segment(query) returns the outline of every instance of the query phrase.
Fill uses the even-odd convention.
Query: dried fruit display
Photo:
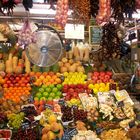
[[[103,34],[101,43],[103,54],[103,60],[111,60],[116,58],[119,59],[121,55],[120,44],[120,40],[117,34],[117,26],[114,22],[110,22],[106,24],[103,27]]]
[[[87,23],[87,25],[90,19],[90,0],[79,0],[81,1],[77,0],[69,0],[70,9],[74,10],[73,11],[73,18],[74,18],[76,23]]]

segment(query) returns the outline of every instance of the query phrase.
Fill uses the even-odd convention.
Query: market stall
[[[2,0],[0,3],[0,140],[140,140],[140,50],[139,46],[140,38],[140,16],[139,11],[140,5],[139,0],[124,0],[122,1],[114,0],[79,0],[51,0],[42,2],[29,0]]]

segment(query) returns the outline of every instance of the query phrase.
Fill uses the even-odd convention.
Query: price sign
[[[28,122],[24,122],[23,124],[22,122],[22,128],[23,130],[28,129],[30,128],[30,124]]]
[[[102,28],[99,26],[89,26],[89,43],[92,45],[99,45],[102,37]]]
[[[78,133],[77,129],[76,128],[72,128],[68,130],[67,134],[72,137]]]
[[[84,39],[84,25],[80,24],[66,24],[65,29],[65,38],[70,39]]]
[[[53,110],[53,106],[48,104],[45,104],[45,108],[47,108],[51,110]]]

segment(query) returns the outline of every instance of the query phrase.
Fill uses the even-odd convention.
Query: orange
[[[55,80],[59,85],[61,83],[61,79],[60,78],[56,78]]]
[[[54,75],[54,72],[49,72],[49,75],[52,76]]]
[[[30,76],[34,76],[35,74],[35,72],[30,72]]]
[[[53,74],[52,79],[56,79],[57,77],[58,76],[54,75]]]
[[[47,80],[50,80],[51,78],[50,74],[49,76],[48,74],[46,77]]]
[[[47,72],[43,72],[43,74],[42,75],[46,77],[48,74]]]
[[[42,76],[41,75],[41,72],[37,72],[34,74],[38,77]]]
[[[54,81],[54,79],[50,79],[49,82],[53,83]]]

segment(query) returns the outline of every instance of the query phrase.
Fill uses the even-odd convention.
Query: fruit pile
[[[30,122],[34,121],[34,116],[37,116],[37,111],[36,111],[34,106],[24,106],[21,111],[25,114],[25,116]]]
[[[104,92],[109,91],[110,87],[110,84],[108,83],[100,83],[98,84],[89,84],[88,87],[89,89],[93,90],[93,93],[96,94],[99,92]]]
[[[65,100],[69,100],[73,98],[77,98],[75,99],[79,98],[78,94],[80,93],[84,93],[85,92],[89,94],[93,92],[89,89],[88,90],[88,86],[85,84],[75,84],[77,85],[72,84],[68,85],[69,84],[65,85],[64,85],[62,90],[63,92],[64,94],[65,92]]]
[[[4,88],[15,87],[26,87],[30,86],[29,82],[30,84],[30,76],[27,74],[18,74],[20,75],[13,74],[15,75],[11,74],[7,74],[4,79],[4,83],[3,86]]]
[[[36,79],[34,83],[34,85],[39,86],[43,85],[42,84],[47,86],[50,85],[54,84],[54,85],[62,83],[61,82],[61,78],[60,80],[59,74],[56,74],[52,72],[47,72],[49,73],[45,72],[42,74],[38,72],[35,74]]]
[[[100,83],[106,83],[114,81],[112,79],[112,72],[108,72],[110,71],[106,72],[93,72],[91,76],[91,78],[93,82],[93,84]]]
[[[48,86],[44,85],[42,85],[38,90],[38,91],[35,96],[34,99],[35,100],[46,100],[44,101],[48,100],[46,101],[52,101],[54,99],[60,99],[62,96],[62,91],[61,93],[62,85],[60,84],[54,85],[52,84]]]
[[[24,113],[22,112],[18,114],[16,114],[12,113],[14,114],[10,114],[6,117],[8,117],[8,123],[9,127],[16,128],[14,129],[19,129],[21,126],[22,122],[24,118]]]
[[[3,98],[6,99],[11,100],[17,103],[21,101],[21,97],[25,95],[28,96],[30,94],[31,88],[30,86],[26,87],[15,87],[5,88],[4,91]]]
[[[63,85],[68,84],[85,84],[86,83],[85,80],[87,79],[87,75],[86,75],[82,72],[68,72],[70,73],[66,72],[64,74],[65,79],[63,83]]]

